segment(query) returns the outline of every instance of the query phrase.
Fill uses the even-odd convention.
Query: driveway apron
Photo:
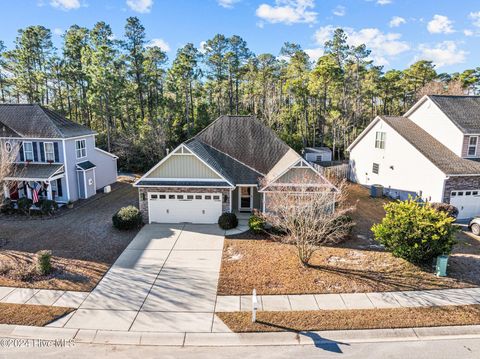
[[[170,224],[150,224],[143,227],[99,283],[64,326],[70,328],[170,332],[211,332],[214,316],[217,287],[225,232],[216,225]]]

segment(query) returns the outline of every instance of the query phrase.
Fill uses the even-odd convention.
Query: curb
[[[334,331],[259,333],[188,333],[136,332],[40,327],[5,325],[0,325],[0,338],[20,339],[65,340],[72,340],[76,343],[87,344],[154,346],[191,347],[278,346],[313,345],[338,345],[356,343],[389,342],[421,341],[459,339],[480,339],[480,325],[468,326],[436,327],[409,328],[399,329],[379,329]]]

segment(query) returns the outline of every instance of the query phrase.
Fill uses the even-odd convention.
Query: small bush
[[[13,211],[14,207],[14,205],[10,198],[5,198],[0,206],[0,212],[3,213],[10,213]]]
[[[255,215],[252,215],[249,219],[248,223],[250,230],[251,230],[255,233],[260,233],[264,230],[265,226],[265,222],[264,219],[259,216]]]
[[[450,204],[446,203],[430,203],[430,206],[433,208],[438,211],[441,211],[446,213],[451,217],[456,219],[459,213],[458,208]]]
[[[51,251],[45,250],[43,250],[36,253],[36,270],[39,275],[46,275],[50,273],[52,269],[51,259],[52,253],[51,255]]]
[[[338,227],[342,226],[342,227],[347,229],[344,239],[347,239],[351,233],[352,230],[355,224],[354,220],[353,219],[350,215],[346,214],[345,214],[334,219],[334,226],[331,227],[333,228]]]
[[[385,205],[386,214],[381,223],[377,224],[372,227],[372,231],[376,240],[386,247],[387,250],[391,251],[394,256],[402,258],[414,263],[421,264],[430,262],[439,255],[450,254],[455,242],[456,227],[451,224],[455,221],[445,212],[436,210],[428,204],[423,204],[411,199],[406,201],[393,202]]]
[[[26,197],[22,197],[17,200],[17,206],[19,211],[25,214],[29,214],[30,212],[30,210],[33,204],[33,201],[30,199]]]
[[[112,218],[113,226],[118,229],[123,230],[128,230],[140,227],[143,221],[142,215],[139,209],[134,206],[129,206],[121,208],[117,213],[115,213]]]
[[[221,215],[218,220],[218,224],[222,229],[227,230],[235,228],[238,224],[238,220],[236,215],[233,213],[226,212]]]
[[[43,214],[47,214],[52,215],[58,210],[58,206],[57,202],[53,200],[43,199],[37,204]]]

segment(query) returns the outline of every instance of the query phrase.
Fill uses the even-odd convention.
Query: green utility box
[[[447,276],[447,268],[449,255],[442,255],[437,257],[436,266],[436,275],[440,277],[444,277]]]

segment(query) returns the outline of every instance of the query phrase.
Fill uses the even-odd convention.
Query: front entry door
[[[239,187],[239,210],[242,211],[252,211],[252,187]]]

